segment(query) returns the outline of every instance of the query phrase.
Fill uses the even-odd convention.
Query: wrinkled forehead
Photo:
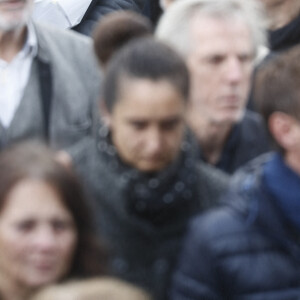
[[[207,21],[214,22],[220,22],[225,23],[232,26],[233,27],[237,24],[239,24],[244,27],[250,32],[251,32],[251,26],[247,20],[246,21],[245,16],[238,11],[218,11],[207,9],[199,9],[194,11],[189,20],[189,24],[188,27],[190,32],[192,27],[194,27],[196,23],[200,23],[200,22],[204,25]],[[205,30],[205,26],[202,28],[200,28]],[[251,39],[253,38],[251,35]]]
[[[191,53],[194,49],[195,45],[199,45],[200,41],[204,47],[206,41],[209,42],[228,28],[238,41],[239,37],[245,41],[245,47],[248,47],[250,52],[255,52],[255,43],[252,31],[248,23],[243,19],[241,15],[237,14],[220,14],[216,12],[209,13],[200,11],[195,13],[192,17],[189,22],[189,28],[190,50]]]

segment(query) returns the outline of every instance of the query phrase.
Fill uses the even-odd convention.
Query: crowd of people
[[[101,299],[147,300],[300,299],[300,90],[298,82],[300,75],[300,6],[298,0],[140,0],[78,1],[76,8],[79,18],[72,26],[68,1],[26,0],[2,0],[0,4],[0,300]],[[65,27],[55,17],[54,9],[58,9],[69,25]]]

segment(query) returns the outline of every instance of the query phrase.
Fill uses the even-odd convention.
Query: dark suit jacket
[[[124,10],[132,10],[141,13],[144,6],[144,0],[93,0],[90,5],[82,20],[78,25],[73,28],[74,30],[86,35],[91,35],[94,27],[103,15],[110,13],[114,11],[123,9]]]

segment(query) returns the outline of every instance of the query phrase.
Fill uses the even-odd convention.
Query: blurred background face
[[[10,31],[18,28],[24,25],[28,19],[30,14],[31,8],[33,4],[33,0],[0,0],[0,30],[5,32],[6,31]]]
[[[224,20],[211,17],[195,17],[191,22],[191,37],[192,42],[191,51],[188,55],[187,63],[191,73],[192,84],[191,95],[193,108],[199,112],[199,117],[205,119],[210,123],[224,124],[236,122],[242,117],[250,86],[250,80],[253,67],[253,62],[254,50],[249,29],[241,20]]]
[[[153,81],[146,79],[121,79],[122,81],[119,94],[119,98],[114,107],[109,119],[113,143],[116,147],[119,155],[124,162],[144,172],[153,172],[161,170],[176,158],[179,152],[184,130],[184,122],[185,102],[182,95],[167,80]]]
[[[163,10],[167,9],[175,0],[160,0],[160,5]]]
[[[273,5],[281,3],[286,0],[258,0],[261,2],[265,4],[266,5]]]
[[[264,5],[266,13],[269,18],[268,19],[269,24],[268,25],[270,30],[275,30],[284,26],[291,22],[294,18],[298,17],[300,12],[300,1],[298,0],[260,0],[260,2]]]
[[[25,179],[16,184],[10,192],[5,200],[5,204],[0,214],[0,280],[4,279],[16,288],[30,289],[54,282],[61,278],[69,269],[77,239],[77,236],[73,219],[70,213],[64,206],[57,192],[48,184],[38,180],[30,179]]]
[[[295,7],[297,6],[299,7],[299,1],[297,0],[288,0],[290,1],[282,0],[259,0],[267,9],[279,6],[279,7],[287,3],[287,4]],[[297,4],[298,2],[298,5]]]

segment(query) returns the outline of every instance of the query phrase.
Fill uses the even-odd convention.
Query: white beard
[[[8,12],[2,13],[4,12],[0,12],[0,31],[5,32],[15,31],[16,30],[24,26],[27,22],[30,16],[31,12],[32,5],[28,5],[22,10],[24,11],[8,13],[10,12]]]

